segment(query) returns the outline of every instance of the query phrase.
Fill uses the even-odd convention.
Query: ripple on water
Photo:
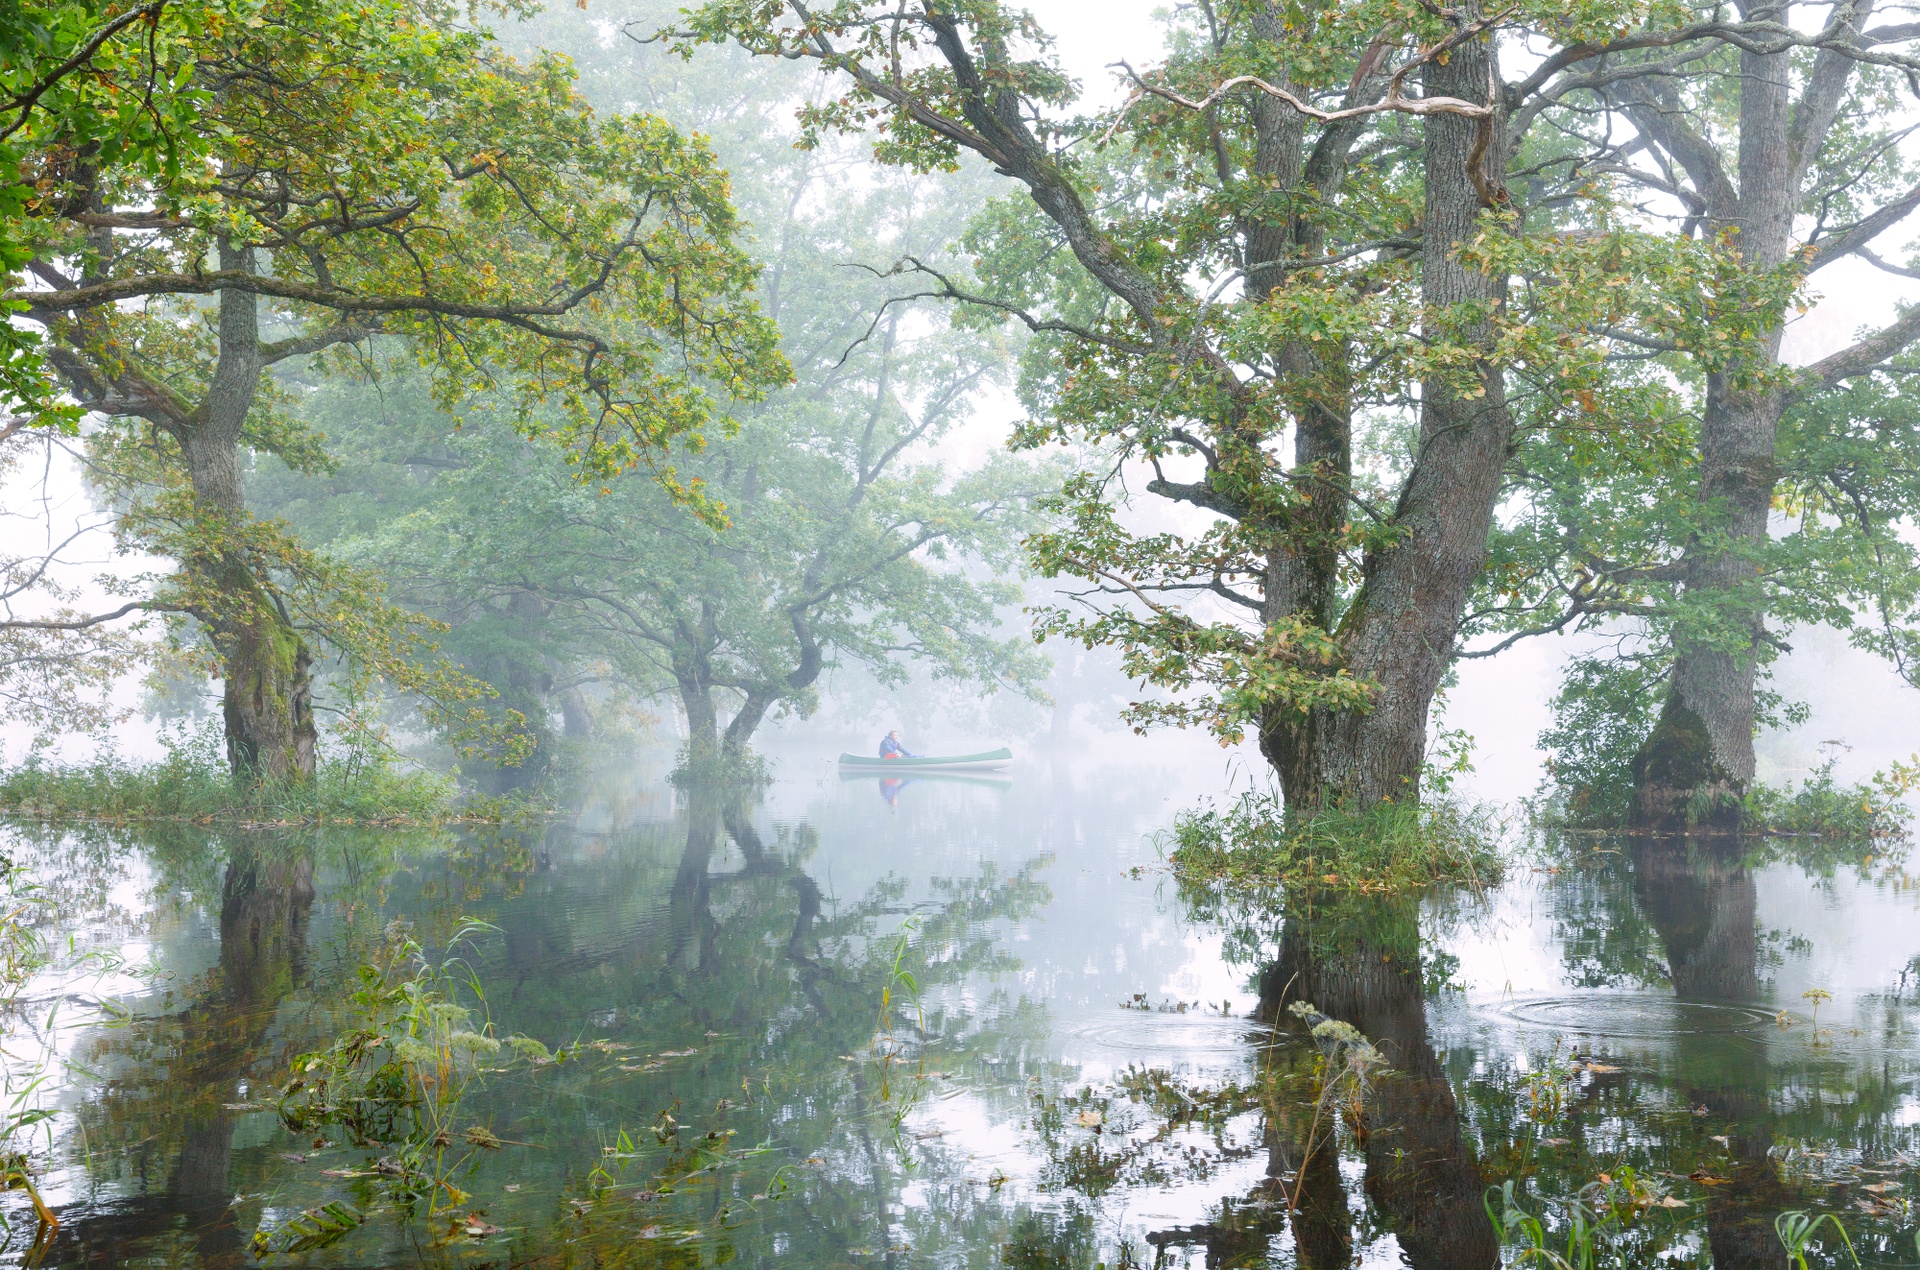
[[[1734,1034],[1773,1024],[1774,1014],[1756,1006],[1682,1001],[1656,994],[1599,993],[1515,999],[1502,1005],[1497,1013],[1522,1025],[1569,1034],[1629,1039],[1660,1039],[1679,1035]]]
[[[1134,1059],[1147,1055],[1198,1058],[1241,1055],[1267,1035],[1266,1027],[1247,1018],[1141,1011],[1120,1011],[1121,1018],[1096,1018],[1067,1030],[1082,1046],[1111,1051]]]

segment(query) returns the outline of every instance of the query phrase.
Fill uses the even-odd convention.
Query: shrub
[[[1348,886],[1370,891],[1395,891],[1445,883],[1479,885],[1497,881],[1505,866],[1500,841],[1504,827],[1489,810],[1445,799],[1403,803],[1385,801],[1356,809],[1339,806],[1309,817],[1287,816],[1278,794],[1252,790],[1224,809],[1210,807],[1180,814],[1172,828],[1170,861],[1178,878],[1185,883],[1265,889],[1299,885]]]

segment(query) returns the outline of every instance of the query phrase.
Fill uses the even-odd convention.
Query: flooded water
[[[33,1250],[31,1208],[9,1196],[10,1259],[48,1265],[234,1266],[255,1262],[325,1265],[1488,1267],[1499,1262],[1503,1184],[1562,1251],[1575,1207],[1600,1224],[1598,1264],[1781,1267],[1780,1213],[1835,1214],[1864,1265],[1916,1265],[1914,1186],[1920,1159],[1920,893],[1900,867],[1844,851],[1586,840],[1548,850],[1493,892],[1404,898],[1304,894],[1265,906],[1181,893],[1165,871],[1154,835],[1202,790],[1156,768],[1014,769],[1006,780],[838,781],[821,762],[787,761],[787,776],[753,806],[680,795],[653,778],[588,798],[568,822],[528,830],[223,832],[193,827],[9,830],[12,852],[41,876],[75,946],[111,948],[142,967],[96,966],[86,991],[122,995],[129,1019],[40,1031],[67,1064],[42,1191],[62,1219],[51,1241]],[[487,923],[456,948],[495,1028],[569,1051],[565,1062],[504,1064],[468,1088],[450,1127],[462,1201],[440,1212],[396,1212],[375,1149],[288,1130],[274,1108],[290,1062],[349,1028],[359,969],[392,936],[395,921],[437,956],[466,918]],[[354,1217],[294,1251],[288,1224],[332,1202]],[[16,1014],[15,1059],[57,995],[82,992],[46,984]],[[1807,1250],[1812,1264],[1848,1264],[1830,1224]]]

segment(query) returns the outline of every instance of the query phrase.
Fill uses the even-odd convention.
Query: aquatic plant
[[[1516,1181],[1510,1180],[1485,1192],[1482,1202],[1502,1244],[1518,1248],[1517,1263],[1536,1261],[1559,1270],[1592,1270],[1606,1260],[1623,1266],[1634,1263],[1623,1239],[1642,1217],[1655,1210],[1682,1210],[1689,1206],[1671,1195],[1664,1184],[1628,1165],[1603,1173],[1558,1204],[1565,1227],[1556,1235],[1543,1220],[1523,1207],[1516,1196]]]
[[[1500,843],[1503,826],[1490,810],[1434,797],[1419,803],[1384,801],[1362,807],[1333,806],[1306,817],[1289,815],[1276,792],[1255,790],[1222,808],[1212,806],[1180,813],[1171,829],[1169,859],[1180,882],[1200,886],[1223,884],[1237,889],[1268,889],[1298,885],[1354,888],[1365,891],[1397,891],[1445,883],[1480,885],[1497,882],[1507,864]]]
[[[1776,1232],[1786,1252],[1789,1266],[1802,1270],[1810,1270],[1806,1250],[1822,1225],[1830,1224],[1839,1235],[1855,1265],[1859,1265],[1859,1258],[1843,1225],[1837,1217],[1831,1213],[1814,1216],[1802,1210],[1789,1210],[1778,1215],[1775,1220]]]
[[[925,1058],[925,1019],[918,982],[905,963],[921,925],[918,918],[911,917],[901,924],[882,988],[879,1011],[870,1048],[879,1077],[879,1099],[888,1108],[889,1124],[896,1145],[900,1145],[902,1126],[918,1102],[926,1083]],[[895,1020],[900,1001],[910,1006],[916,1033],[913,1045],[916,1057],[913,1072],[896,1077],[894,1068],[904,1063],[905,1046],[895,1035]]]
[[[22,1056],[9,1051],[0,1053],[5,1062],[4,1084],[0,1088],[6,1102],[0,1108],[0,1191],[24,1190],[45,1232],[58,1226],[58,1218],[47,1206],[34,1183],[24,1135],[56,1114],[54,1110],[39,1105],[36,1097],[48,1079],[47,1055]],[[0,912],[0,1010],[9,1015],[17,1013],[22,992],[30,978],[48,965],[47,947],[33,921],[33,913],[45,902],[36,883],[11,860],[0,857],[0,886],[6,889],[4,912]],[[0,1228],[6,1224],[0,1213]]]
[[[1573,1068],[1560,1053],[1560,1043],[1557,1037],[1549,1054],[1539,1065],[1526,1073],[1523,1083],[1526,1101],[1526,1113],[1529,1119],[1542,1126],[1557,1122],[1565,1113],[1572,1096]]]
[[[1619,1221],[1612,1208],[1596,1211],[1584,1191],[1563,1205],[1567,1228],[1557,1247],[1544,1222],[1521,1206],[1515,1195],[1515,1183],[1511,1179],[1497,1188],[1489,1188],[1482,1201],[1501,1244],[1519,1247],[1518,1264],[1535,1261],[1560,1270],[1593,1270],[1598,1264],[1605,1233]],[[1492,1200],[1495,1195],[1501,1199],[1497,1208]]]
[[[1830,991],[1817,987],[1807,989],[1801,996],[1810,1003],[1810,1018],[1811,1044],[1817,1046],[1821,1044],[1821,1031],[1818,1026],[1818,1011],[1822,1003],[1831,1001],[1833,997]]]
[[[1303,1180],[1309,1162],[1317,1151],[1330,1143],[1336,1118],[1344,1118],[1358,1138],[1365,1140],[1365,1100],[1373,1073],[1387,1066],[1385,1058],[1366,1036],[1349,1023],[1323,1015],[1311,1003],[1296,1000],[1287,1009],[1306,1024],[1319,1051],[1316,1068],[1318,1086],[1301,1150],[1301,1160],[1295,1175]],[[1299,1181],[1287,1197],[1289,1209],[1299,1208]]]
[[[378,1182],[401,1212],[410,1213],[425,1199],[429,1216],[469,1198],[452,1180],[480,1151],[496,1150],[504,1143],[483,1125],[457,1126],[462,1101],[482,1072],[517,1061],[541,1065],[566,1058],[525,1036],[497,1037],[484,1015],[485,995],[469,965],[450,953],[476,933],[494,928],[470,920],[461,922],[447,946],[448,956],[437,964],[427,958],[402,922],[390,925],[375,961],[358,968],[359,987],[350,1000],[352,1023],[327,1048],[295,1057],[276,1109],[288,1130],[306,1137],[336,1131],[369,1155],[360,1176]],[[255,1251],[263,1256],[281,1247],[283,1232],[262,1230],[254,1236]],[[353,1228],[346,1225],[330,1228],[333,1239]],[[473,1026],[475,1008],[482,1011],[480,1026]],[[458,1142],[466,1147],[450,1158]],[[462,992],[474,1006],[460,1003]]]

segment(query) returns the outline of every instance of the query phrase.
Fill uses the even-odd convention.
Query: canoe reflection
[[[890,807],[898,807],[901,793],[910,786],[917,784],[939,784],[968,785],[1003,790],[1011,789],[1014,783],[1010,778],[956,773],[919,773],[905,777],[882,776],[871,772],[842,769],[839,774],[841,784],[871,780],[877,787],[881,800]]]

